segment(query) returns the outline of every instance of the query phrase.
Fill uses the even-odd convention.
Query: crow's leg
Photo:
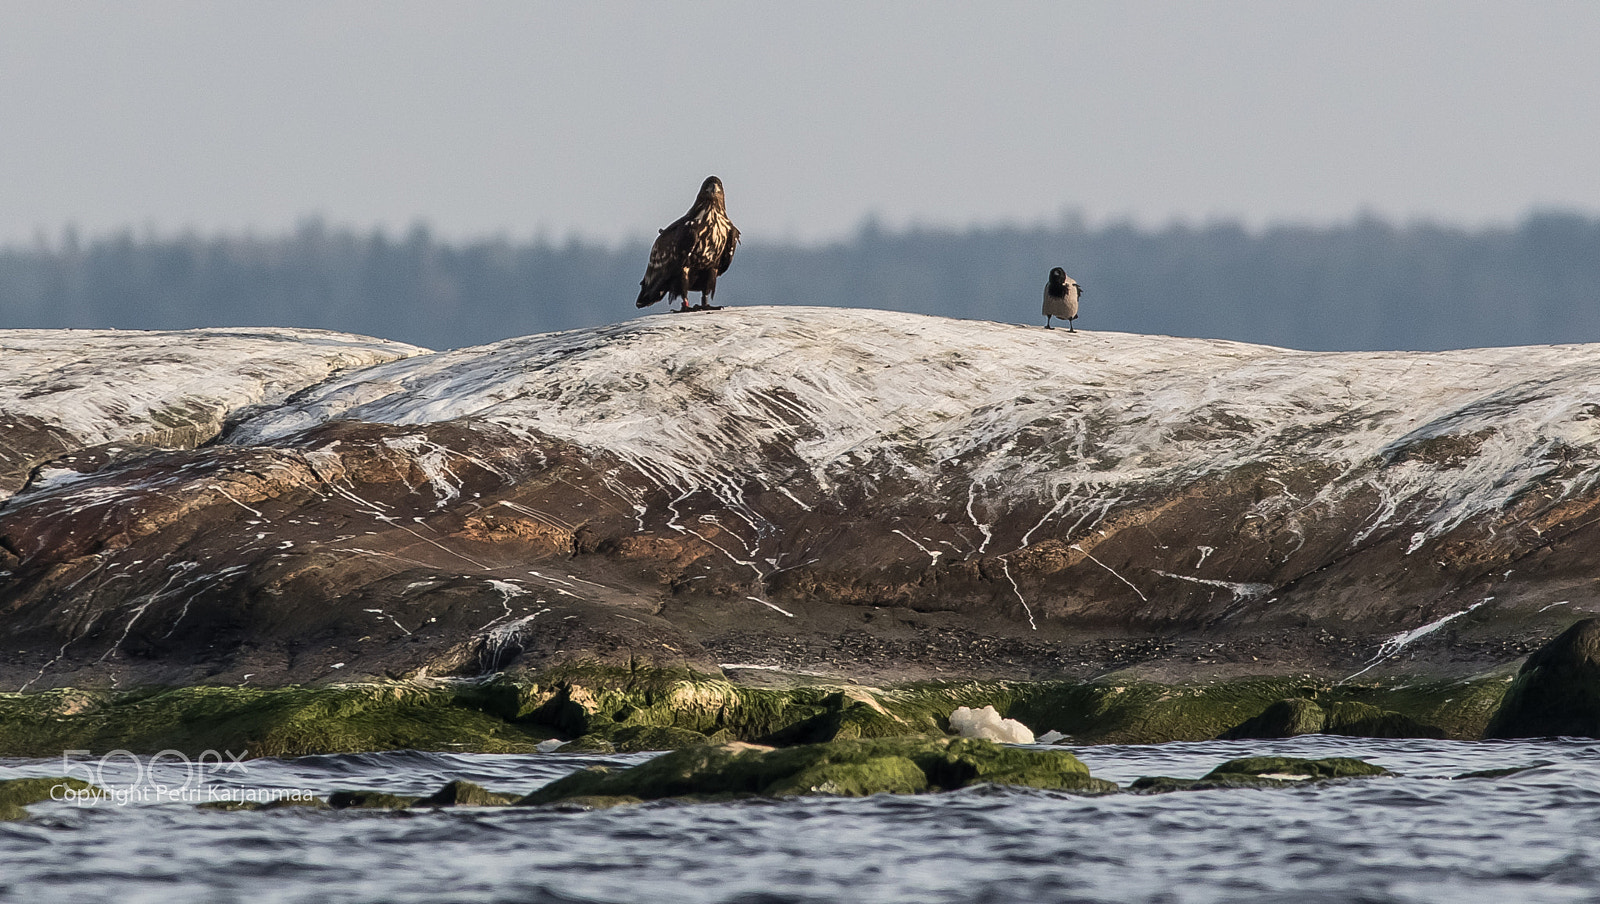
[[[1047,315],[1047,324],[1046,329],[1053,329],[1053,326],[1051,326],[1051,315]]]

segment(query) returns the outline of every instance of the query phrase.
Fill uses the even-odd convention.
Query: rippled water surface
[[[404,812],[313,811],[219,812],[168,802],[82,807],[68,803],[33,804],[31,820],[0,824],[0,899],[31,902],[410,902],[415,901],[692,902],[886,901],[1433,902],[1600,901],[1600,743],[1588,741],[1509,742],[1381,741],[1318,737],[1288,740],[1078,748],[1094,775],[1123,783],[1147,774],[1197,777],[1226,759],[1244,755],[1357,756],[1401,773],[1399,777],[1277,790],[1231,790],[1087,798],[1040,791],[982,788],[942,795],[643,806],[591,812],[499,808]],[[213,786],[330,791],[363,787],[426,795],[454,777],[519,794],[585,765],[635,763],[647,757],[449,755],[400,753],[252,761],[208,779]],[[182,766],[112,760],[101,777],[111,787],[184,782]],[[61,761],[0,760],[0,778],[61,774]],[[1549,765],[1499,779],[1451,779],[1464,772],[1539,762]]]

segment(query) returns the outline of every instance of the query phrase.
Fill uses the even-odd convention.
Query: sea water
[[[31,805],[29,821],[0,823],[0,900],[24,902],[649,902],[1182,902],[1540,902],[1600,900],[1600,742],[1589,740],[1486,742],[1317,738],[1073,748],[1095,775],[1125,784],[1142,775],[1198,777],[1229,758],[1252,755],[1353,756],[1387,767],[1398,776],[1295,787],[1082,797],[1037,790],[981,787],[945,794],[749,801],[690,805],[656,803],[597,811],[468,807],[426,811],[208,811],[183,800],[124,799],[90,806],[66,801]],[[519,795],[584,766],[637,764],[650,756],[473,755],[399,752],[211,764],[202,777],[181,759],[101,758],[98,777],[110,788],[182,787],[222,797],[277,791],[316,793],[365,788],[422,796],[457,778]],[[62,774],[62,760],[0,760],[0,778]],[[1470,771],[1544,763],[1505,778],[1457,778]]]

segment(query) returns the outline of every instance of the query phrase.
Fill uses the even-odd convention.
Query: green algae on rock
[[[1135,793],[1148,794],[1188,790],[1207,790],[1227,788],[1283,788],[1311,782],[1390,775],[1388,770],[1358,759],[1340,757],[1316,759],[1265,756],[1235,759],[1222,764],[1200,779],[1185,779],[1162,776],[1143,777],[1131,783],[1127,790]]]
[[[214,686],[142,689],[117,693],[52,690],[38,693],[0,695],[0,755],[51,756],[65,749],[136,752],[227,750],[239,756],[286,756],[402,749],[531,754],[552,739],[577,740],[566,750],[600,752],[672,749],[790,734],[797,740],[940,733],[939,715],[950,707],[940,696],[854,688],[804,687],[779,690],[736,686],[722,679],[679,671],[571,669],[542,681],[445,682],[413,681],[271,688]]]
[[[68,791],[77,796],[103,796],[107,794],[105,790],[79,779],[67,777],[38,777],[0,780],[0,821],[20,820],[28,817],[27,805],[47,801],[64,799],[63,794]]]
[[[1290,776],[1319,780],[1354,777],[1366,777],[1392,774],[1382,767],[1358,759],[1343,757],[1312,759],[1272,756],[1236,758],[1219,765],[1206,777],[1215,777],[1225,775],[1250,775],[1259,777]]]
[[[603,810],[621,806],[628,806],[644,803],[641,798],[626,796],[577,795],[572,797],[565,798],[555,803],[544,805],[546,809],[562,811],[582,811]]]
[[[335,791],[324,801],[317,798],[306,800],[283,800],[264,803],[226,801],[200,805],[204,808],[226,810],[265,810],[293,806],[340,810],[350,809],[395,810],[460,807],[497,807],[511,805],[517,796],[494,792],[472,782],[463,780],[454,780],[447,783],[434,793],[425,797],[395,794],[378,790]]]
[[[1334,701],[1323,707],[1313,700],[1301,697],[1277,700],[1256,716],[1222,733],[1219,738],[1228,740],[1245,739],[1284,738],[1307,734],[1323,734],[1375,738],[1444,738],[1444,731],[1438,727],[1424,724],[1406,715],[1364,703],[1349,701]]]
[[[1261,714],[1275,702],[1293,698],[1313,699],[1323,711],[1337,710],[1340,727],[1355,730],[1371,712],[1362,708],[1345,708],[1341,704],[1363,704],[1423,725],[1424,737],[1479,739],[1507,684],[1499,674],[1452,681],[1373,682],[1359,685],[1292,677],[1255,677],[1187,684],[1167,684],[1110,676],[1087,683],[1045,682],[991,686],[990,697],[1003,714],[1038,730],[1055,729],[1084,744],[1134,744],[1211,740]],[[1382,718],[1368,730],[1388,730]]]
[[[1551,761],[1540,761],[1532,763],[1516,766],[1471,771],[1452,776],[1452,780],[1497,779],[1552,765]]]
[[[0,756],[53,756],[64,750],[153,752],[217,750],[250,757],[411,749],[460,752],[535,753],[567,740],[561,752],[625,752],[681,748],[740,741],[782,746],[852,739],[943,736],[954,708],[988,706],[1039,731],[1058,730],[1081,744],[1211,740],[1282,701],[1302,698],[1323,712],[1323,731],[1331,724],[1348,732],[1394,737],[1396,723],[1417,735],[1478,738],[1509,682],[1509,673],[1453,682],[1339,685],[1292,678],[1247,678],[1201,684],[1163,684],[1112,677],[1089,683],[961,681],[880,688],[853,686],[750,687],[684,670],[626,669],[591,667],[513,680],[503,677],[488,682],[427,680],[284,687],[195,686],[114,692],[69,690],[0,694]]]
[[[485,686],[484,695],[498,702],[489,705],[503,712],[516,708],[518,721],[546,726],[566,738],[604,738],[616,750],[637,749],[637,728],[650,727],[695,732],[714,743],[733,739],[778,744],[803,743],[851,737],[885,737],[942,732],[941,720],[953,706],[912,689],[843,688],[821,685],[775,689],[737,685],[723,678],[670,670],[623,671],[600,668],[569,668],[541,678],[544,690],[534,695],[510,682],[497,681]],[[707,742],[685,735],[678,746]]]
[[[1259,714],[1222,733],[1219,737],[1226,740],[1240,739],[1283,738],[1322,732],[1327,720],[1327,713],[1312,700],[1302,697],[1292,697],[1274,702]]]
[[[170,749],[193,753],[205,750],[228,751],[239,757],[283,756],[402,749],[512,753],[532,753],[552,733],[537,726],[509,723],[475,708],[462,688],[409,682],[268,688],[202,686],[63,696],[63,692],[0,695],[0,756],[53,756],[68,748],[102,752],[118,749],[144,754]],[[72,704],[71,712],[61,712],[64,699]]]
[[[576,797],[636,797],[642,800],[681,798],[700,800],[760,796],[834,795],[844,796],[950,790],[982,783],[1007,784],[1091,794],[1115,792],[1117,785],[1091,777],[1086,766],[1066,751],[1010,748],[988,741],[944,738],[848,739],[783,749],[739,743],[675,751],[623,771],[594,767],[559,779],[519,800],[518,805],[549,804]]]
[[[408,809],[420,799],[413,796],[398,795],[386,792],[373,790],[358,790],[356,791],[337,791],[330,794],[327,800],[329,806],[334,810],[353,809],[368,809],[399,810]]]
[[[412,807],[448,807],[463,806],[476,807],[509,805],[517,799],[515,795],[502,794],[490,791],[472,782],[463,780],[453,780],[431,795],[415,801]]]
[[[304,809],[323,810],[332,809],[327,801],[319,797],[287,796],[265,801],[229,799],[204,802],[196,805],[198,809],[230,812],[245,811],[249,812],[288,809]]]

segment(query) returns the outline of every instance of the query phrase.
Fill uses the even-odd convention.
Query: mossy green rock
[[[1355,758],[1339,757],[1314,759],[1265,756],[1234,759],[1221,764],[1205,777],[1209,778],[1224,775],[1250,775],[1254,776],[1277,775],[1305,776],[1312,779],[1322,780],[1339,778],[1380,776],[1392,774],[1382,767]]]
[[[334,809],[375,809],[396,810],[407,809],[418,801],[416,797],[396,795],[379,791],[363,790],[365,791],[336,791],[328,797],[328,805]]]
[[[689,729],[648,725],[628,725],[615,729],[608,737],[614,752],[637,752],[671,750],[717,743],[706,735]],[[730,739],[724,737],[719,739],[725,741]]]
[[[1362,703],[1350,701],[1336,701],[1326,707],[1327,719],[1322,730],[1323,734],[1371,738],[1444,738],[1445,732],[1436,726],[1425,724],[1403,714]]]
[[[1283,738],[1309,734],[1323,734],[1375,738],[1443,738],[1445,733],[1440,728],[1422,723],[1406,715],[1357,701],[1332,701],[1325,707],[1310,699],[1295,696],[1274,702],[1259,714],[1222,734],[1221,739],[1256,739]]]
[[[210,749],[255,757],[358,752],[399,749],[531,753],[550,733],[530,726],[509,723],[471,706],[477,700],[453,687],[399,682],[329,686],[264,688],[200,686],[168,689],[148,689],[81,699],[66,697],[60,692],[0,695],[0,755],[57,756],[66,748],[102,752],[118,748],[147,754],[166,749],[194,752]]]
[[[25,805],[57,799],[60,792],[54,789],[65,788],[77,792],[91,791],[100,794],[106,793],[92,784],[76,778],[60,777],[41,777],[0,780],[0,821],[19,820],[29,817]]]
[[[1473,771],[1452,776],[1452,780],[1495,779],[1507,777],[1528,771],[1552,765],[1550,761],[1541,761],[1525,765]]]
[[[427,797],[415,801],[412,807],[495,806],[508,806],[515,800],[515,796],[492,792],[472,782],[461,780],[456,780],[448,783],[438,791]]]
[[[831,795],[850,796],[947,790],[988,782],[1087,793],[1108,793],[1117,790],[1116,784],[1092,778],[1081,761],[1066,751],[1018,749],[980,740],[940,738],[849,739],[780,749],[746,744],[732,744],[675,751],[629,769],[617,771],[594,767],[560,779],[518,801],[519,805],[545,804],[578,797],[611,797],[717,799],[754,796]]]
[[[874,757],[852,762],[821,762],[803,769],[788,778],[774,782],[761,790],[765,796],[784,797],[815,795],[861,797],[879,793],[914,794],[930,790],[926,773],[908,757],[891,755]]]
[[[1225,776],[1214,778],[1188,779],[1165,776],[1148,776],[1137,779],[1128,786],[1127,790],[1132,793],[1145,795],[1184,791],[1199,791],[1236,788],[1271,788],[1286,787],[1294,783],[1251,776]]]
[[[562,752],[591,752],[663,750],[746,739],[778,747],[837,739],[887,737],[940,733],[936,713],[948,712],[949,706],[917,691],[905,692],[858,688],[801,687],[782,689],[741,687],[722,679],[665,672],[641,672],[622,675],[573,669],[561,677],[551,676],[541,704],[528,710],[520,722],[545,726],[575,741]],[[668,730],[651,735],[645,731],[652,728]],[[501,698],[511,693],[503,689],[496,692]]]
[[[1352,758],[1305,759],[1288,757],[1251,757],[1227,761],[1199,779],[1185,779],[1162,776],[1139,778],[1128,787],[1130,791],[1146,794],[1185,790],[1207,790],[1225,788],[1279,788],[1338,779],[1380,776],[1393,774],[1382,767]]]
[[[477,708],[490,715],[508,722],[524,721],[548,702],[550,692],[538,683],[520,682],[500,677],[471,689],[463,689],[461,696],[463,702]]]
[[[561,746],[557,751],[563,754],[610,754],[616,752],[616,747],[608,738],[597,734],[583,736]]]
[[[64,750],[225,751],[234,756],[284,756],[404,749],[532,754],[553,735],[574,740],[562,753],[676,749],[739,740],[784,747],[850,739],[942,736],[953,708],[988,706],[1037,730],[1058,729],[1084,744],[1209,740],[1288,699],[1305,714],[1322,711],[1323,730],[1374,736],[1437,736],[1437,725],[1450,737],[1477,739],[1510,683],[1511,671],[1460,681],[1403,684],[1333,685],[1282,678],[1250,678],[1191,685],[1158,684],[1133,680],[1015,684],[973,681],[880,688],[824,686],[750,687],[680,671],[595,668],[483,684],[418,680],[323,686],[150,688],[116,692],[52,691],[0,695],[0,756],[52,757]],[[1298,714],[1285,731],[1301,731]]]
[[[1227,740],[1283,738],[1322,732],[1327,720],[1327,713],[1312,700],[1300,696],[1275,701],[1259,714],[1223,733],[1220,737]]]
[[[227,800],[210,801],[196,805],[198,809],[232,812],[245,811],[249,812],[294,809],[326,810],[331,808],[327,801],[318,797],[303,798],[293,797],[285,797],[269,801]]]
[[[636,797],[624,796],[578,795],[565,798],[553,804],[548,805],[550,809],[565,810],[578,810],[585,811],[609,809],[620,806],[629,806],[643,803],[642,799]]]
[[[1561,737],[1600,737],[1600,619],[1585,619],[1577,623],[1529,656],[1522,666],[1485,731],[1485,738]]]
[[[786,746],[822,743],[835,740],[887,737],[920,733],[904,720],[889,713],[880,706],[862,700],[852,699],[842,692],[829,695],[820,702],[822,711],[762,737],[757,741],[763,745]]]
[[[1461,680],[1391,683],[1376,681],[1366,685],[1325,683],[1300,679],[1256,677],[1197,684],[1167,684],[1107,678],[1084,684],[1052,682],[976,687],[960,696],[981,701],[959,705],[993,704],[1004,714],[1036,729],[1057,729],[1083,744],[1140,744],[1211,740],[1262,713],[1275,702],[1293,698],[1312,700],[1328,715],[1340,702],[1361,703],[1404,716],[1422,726],[1418,736],[1478,739],[1505,692],[1510,675],[1488,674]],[[1359,727],[1360,719],[1341,717],[1340,730],[1354,733]]]

